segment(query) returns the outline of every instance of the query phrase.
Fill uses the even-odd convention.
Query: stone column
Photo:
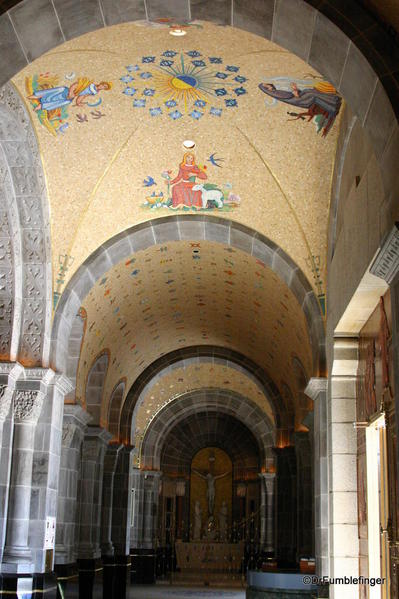
[[[12,449],[13,420],[11,408],[13,395],[15,387],[15,375],[18,370],[11,362],[6,364],[0,364],[0,563],[1,565],[4,548],[6,531],[9,489],[11,469]]]
[[[123,447],[118,454],[117,464],[114,481],[113,498],[112,523],[112,541],[114,546],[115,558],[115,571],[113,595],[115,599],[125,599],[126,595],[126,589],[127,575],[131,565],[130,556],[130,520],[132,493],[131,494],[132,472],[132,447]]]
[[[130,544],[132,549],[132,582],[141,582],[150,583],[155,581],[155,541],[157,526],[157,519],[159,496],[159,488],[161,472],[157,471],[149,471],[133,469],[132,474],[132,495],[131,540]]]
[[[313,432],[300,431],[294,433],[297,467],[297,558],[314,556],[314,529],[313,506],[313,490],[312,467],[312,446],[310,437]]]
[[[329,575],[329,518],[328,495],[328,465],[327,442],[327,388],[328,382],[326,378],[311,378],[304,392],[314,401],[313,421],[314,425],[314,503],[315,544],[316,574],[321,577]]]
[[[79,582],[79,596],[83,599],[92,599],[94,580],[96,572],[102,571],[100,542],[101,522],[101,511],[103,476],[104,459],[108,443],[112,436],[106,430],[96,426],[88,426],[85,435],[82,447],[81,476],[78,493],[79,501],[79,531],[78,554]]]
[[[275,503],[274,499],[275,489],[275,483],[276,473],[260,473],[259,476],[262,479],[261,484],[261,546],[265,552],[271,555],[275,553],[275,516],[274,509]]]
[[[275,512],[275,487],[276,473],[266,473],[263,475],[266,489],[266,500],[267,504],[266,521],[266,551],[275,554],[275,527],[276,523]]]
[[[353,425],[356,420],[356,383],[358,363],[358,340],[349,338],[336,338],[334,342],[334,357],[328,393],[328,449],[329,471],[329,555],[329,577],[341,577],[350,574],[356,578],[359,574],[359,550],[357,496],[357,433]],[[330,585],[330,597],[342,599],[351,599],[358,595],[359,589],[354,585]]]
[[[76,576],[77,568],[77,502],[78,482],[80,474],[81,460],[81,451],[85,430],[91,416],[78,405],[72,405],[67,404],[64,408],[59,489],[58,498],[55,555],[55,570],[57,574],[57,578],[65,592],[69,578]]]
[[[50,577],[53,567],[55,534],[46,538],[47,529],[55,531],[62,428],[63,404],[65,394],[70,391],[69,381],[64,377],[58,377],[51,369],[26,369],[19,366],[12,403],[13,417],[13,433],[11,475],[9,489],[6,541],[2,560],[2,587],[20,593],[26,593],[26,597],[45,591],[49,597],[55,597],[56,591],[55,581]]]
[[[102,491],[101,528],[101,549],[103,568],[103,595],[104,599],[111,599],[113,596],[113,586],[115,566],[114,551],[114,547],[112,541],[112,520],[115,470],[117,465],[118,455],[123,446],[118,444],[110,444],[107,448],[104,460],[103,487]]]
[[[276,540],[276,553],[278,558],[288,566],[296,562],[297,544],[297,478],[295,448],[292,446],[287,446],[283,448],[273,448],[277,458],[276,487],[276,527],[277,531]]]

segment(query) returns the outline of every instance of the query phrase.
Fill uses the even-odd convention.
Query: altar
[[[242,564],[242,560],[244,552],[244,542],[232,543],[201,541],[195,541],[189,542],[177,541],[175,546],[176,550],[177,566],[182,572],[196,571],[221,572],[239,572]]]

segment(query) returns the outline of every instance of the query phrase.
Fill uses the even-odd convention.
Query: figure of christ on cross
[[[208,510],[209,516],[213,516],[215,501],[215,496],[216,490],[215,481],[220,479],[224,477],[230,473],[227,471],[224,473],[219,475],[215,475],[211,472],[213,463],[215,459],[213,455],[210,455],[209,459],[210,463],[210,470],[207,474],[203,474],[197,470],[193,468],[193,472],[207,482],[207,490]]]

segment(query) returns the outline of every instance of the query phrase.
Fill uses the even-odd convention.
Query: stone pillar
[[[1,565],[4,548],[6,533],[9,489],[11,469],[12,449],[13,419],[11,408],[13,395],[15,387],[15,375],[18,370],[14,364],[9,363],[0,364],[0,563]]]
[[[329,555],[329,577],[341,577],[350,574],[356,578],[359,574],[359,550],[357,496],[357,433],[353,425],[356,420],[356,382],[358,363],[358,340],[349,338],[336,338],[334,342],[334,358],[328,392],[328,447],[329,469]],[[330,598],[351,599],[358,595],[359,589],[354,585],[330,585]]]
[[[328,465],[327,442],[327,388],[328,382],[326,378],[311,378],[304,392],[314,401],[313,421],[314,425],[314,477],[314,510],[315,544],[316,574],[321,577],[329,575],[329,518],[328,495]]]
[[[113,498],[112,523],[112,541],[114,546],[115,558],[115,570],[114,587],[113,591],[115,599],[125,599],[126,595],[126,589],[127,575],[131,565],[130,554],[130,521],[132,494],[131,492],[132,476],[132,451],[132,447],[123,447],[118,454],[117,464],[114,481]]]
[[[57,511],[56,543],[55,548],[55,569],[59,583],[65,592],[69,578],[76,576],[77,570],[77,505],[78,482],[80,476],[81,458],[81,449],[85,431],[87,424],[92,417],[78,405],[68,405],[64,405],[60,475]]]
[[[314,529],[313,506],[313,488],[312,465],[312,446],[310,437],[313,432],[307,432],[302,431],[294,433],[295,447],[296,451],[297,471],[297,558],[306,557],[314,556]]]
[[[283,448],[273,448],[277,458],[277,470],[276,475],[277,479],[276,502],[276,517],[277,523],[276,554],[284,567],[284,564],[288,566],[292,565],[296,562],[297,546],[297,478],[295,448],[292,446],[287,446]]]
[[[275,487],[276,473],[264,473],[264,481],[266,489],[267,512],[266,523],[266,551],[273,554],[275,553],[275,528],[276,524],[275,511]]]
[[[138,583],[142,582],[147,583],[151,583],[155,581],[155,540],[157,528],[157,519],[159,496],[159,488],[161,472],[157,471],[146,471],[137,469],[133,469],[132,474],[132,499],[131,536],[130,543],[132,554],[132,582]]]
[[[114,551],[114,547],[112,541],[112,520],[115,470],[117,465],[118,455],[123,446],[118,444],[110,444],[107,448],[104,460],[103,487],[102,491],[101,528],[101,551],[103,567],[103,595],[104,599],[109,599],[113,597],[113,585],[115,568]]]
[[[95,426],[88,426],[85,435],[82,447],[81,476],[78,493],[79,501],[79,515],[78,519],[79,525],[78,560],[79,576],[79,595],[81,599],[92,599],[94,581],[96,572],[102,571],[100,542],[101,512],[103,476],[104,459],[108,442],[111,438],[110,434],[102,428]]]
[[[50,597],[56,597],[56,585],[52,575],[54,556],[55,526],[57,511],[57,500],[61,445],[63,408],[64,397],[71,387],[67,378],[58,376],[50,369],[26,369],[18,365],[12,402],[13,432],[11,473],[8,502],[6,540],[2,559],[0,589],[23,594],[27,598],[44,591]],[[54,535],[47,533],[54,529]]]

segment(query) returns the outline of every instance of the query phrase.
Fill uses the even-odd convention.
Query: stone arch
[[[10,84],[0,89],[0,194],[1,216],[0,249],[0,355],[2,360],[18,361],[27,366],[48,365],[52,303],[51,292],[51,258],[49,212],[44,175],[36,138],[26,109],[17,92]]]
[[[88,412],[89,412],[93,419],[92,424],[95,425],[100,425],[100,419],[101,403],[103,395],[103,391],[109,363],[109,352],[105,350],[96,357],[88,374],[85,389],[85,393],[84,402]]]
[[[126,383],[126,379],[122,378],[117,384],[114,388],[111,395],[109,403],[108,416],[108,431],[112,434],[114,438],[119,439],[120,410],[121,411],[123,397],[125,392]]]
[[[325,336],[323,319],[317,298],[305,276],[292,259],[272,241],[252,229],[231,221],[207,215],[173,215],[146,222],[129,228],[113,237],[95,251],[78,269],[69,282],[59,302],[53,324],[51,350],[53,368],[65,373],[68,356],[68,341],[73,320],[78,312],[84,299],[95,282],[114,266],[133,252],[146,249],[157,244],[189,239],[193,241],[204,240],[227,244],[253,256],[271,269],[289,287],[304,312],[313,355],[313,371],[318,376],[325,371]],[[76,370],[71,382],[76,383]]]
[[[145,470],[159,469],[163,444],[169,432],[178,421],[187,416],[202,411],[220,412],[231,415],[242,422],[251,431],[259,446],[262,463],[267,469],[275,464],[272,449],[275,444],[275,436],[273,428],[265,413],[253,402],[239,394],[220,388],[216,393],[214,389],[201,389],[178,396],[174,401],[166,405],[154,418],[148,427],[141,444],[137,449],[137,456],[141,468]]]
[[[395,114],[399,109],[397,84],[392,76],[395,48],[389,37],[375,25],[375,21],[358,6],[354,14],[349,6],[336,8],[328,2],[322,4],[318,10],[303,0],[281,0],[275,3],[257,1],[245,8],[236,0],[226,1],[225,10],[212,11],[189,0],[177,5],[165,6],[161,14],[151,0],[142,0],[127,8],[116,5],[85,0],[79,4],[80,13],[76,14],[76,7],[50,4],[45,10],[40,0],[32,0],[28,2],[12,2],[13,6],[0,17],[0,49],[4,59],[0,76],[0,84],[5,83],[28,63],[66,40],[103,27],[139,19],[165,17],[180,21],[201,18],[238,27],[265,37],[294,53],[329,79],[342,94],[370,140],[377,159],[388,204],[392,204],[399,184],[396,166],[399,159],[399,128]],[[6,342],[6,349],[12,347],[9,359],[21,359],[31,364],[48,363],[49,337],[47,333],[51,318],[48,209],[43,201],[43,189],[37,194],[28,196],[33,203],[29,210],[39,217],[43,227],[31,222],[32,230],[19,236],[22,241],[14,245],[21,248],[26,241],[31,262],[26,271],[31,274],[38,293],[36,299],[24,302],[25,294],[15,292],[14,305],[4,293],[9,310],[13,310],[13,341],[6,319],[2,320]],[[1,92],[0,99],[18,110],[32,141],[33,135],[25,109],[13,88],[6,86]],[[376,34],[381,47],[392,49],[375,60]],[[17,263],[14,289],[18,289],[27,278],[21,277]],[[1,114],[2,130],[9,130],[10,117]],[[10,194],[11,214],[18,214],[17,201]],[[45,12],[45,19],[32,19],[32,15],[38,14]],[[362,50],[356,46],[357,40],[362,40]],[[381,240],[386,231],[383,227],[379,234]],[[392,105],[383,86],[385,85],[392,100]],[[43,180],[41,169],[37,179]],[[367,29],[374,29],[370,38]],[[362,81],[361,91],[357,82]],[[18,309],[18,303],[25,306]]]
[[[275,411],[278,410],[279,402],[275,402],[269,401],[268,392],[264,383],[249,368],[238,361],[238,356],[231,355],[229,358],[227,355],[232,352],[226,351],[226,357],[221,357],[223,353],[222,348],[210,348],[206,354],[202,346],[200,356],[197,348],[186,348],[183,358],[182,352],[171,352],[155,362],[147,369],[146,369],[133,385],[127,395],[127,403],[124,412],[124,421],[128,426],[131,418],[130,430],[131,440],[133,445],[135,444],[137,413],[145,400],[146,396],[151,390],[153,386],[165,376],[180,368],[186,368],[192,365],[198,365],[205,364],[213,366],[221,365],[235,371],[241,372],[243,375],[253,382],[262,394],[268,401],[273,412],[272,419],[281,421],[281,417],[280,412],[275,418]],[[173,396],[165,400],[166,402],[173,401]],[[278,390],[274,386],[274,393],[278,394]],[[271,381],[269,385],[274,385]]]

